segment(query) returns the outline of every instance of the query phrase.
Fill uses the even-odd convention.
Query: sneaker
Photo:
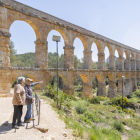
[[[28,120],[24,120],[24,123],[30,123],[30,121]]]
[[[12,128],[14,129],[18,129],[20,128],[16,125],[12,125]]]
[[[17,126],[25,126],[25,124],[24,123],[21,123],[17,124]]]

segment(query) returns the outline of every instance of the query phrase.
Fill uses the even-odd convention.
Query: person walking
[[[21,119],[23,112],[23,106],[25,102],[25,92],[24,87],[23,87],[25,82],[25,78],[23,77],[18,77],[17,81],[17,85],[15,85],[14,89],[14,93],[12,103],[14,107],[13,119],[12,124],[12,128],[17,129],[19,129],[18,125],[19,126],[24,126],[24,124],[21,120]]]
[[[32,112],[32,104],[34,101],[33,93],[32,88],[32,87],[38,85],[36,84],[40,84],[44,82],[42,81],[34,83],[33,82],[32,84],[33,80],[29,78],[26,78],[25,82],[26,80],[25,88],[24,86],[26,96],[25,103],[26,101],[27,109],[26,114],[24,118],[24,123],[28,123],[34,119],[31,118]]]

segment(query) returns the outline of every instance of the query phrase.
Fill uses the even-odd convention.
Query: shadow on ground
[[[8,132],[12,130],[12,124],[10,123],[3,123],[0,127],[0,134],[14,133],[15,131],[13,128],[13,132]]]

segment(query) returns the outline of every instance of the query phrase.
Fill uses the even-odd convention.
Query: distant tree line
[[[11,40],[10,45],[10,56],[11,66],[16,67],[35,67],[35,53],[29,52],[30,53],[21,54],[17,54],[17,51],[15,49],[14,44]],[[53,53],[49,52],[48,55],[48,68],[56,68],[57,66],[57,53]],[[82,57],[80,60],[77,56],[74,56],[74,65],[75,69],[82,69],[83,67],[83,61]],[[58,63],[59,68],[63,68],[64,64],[64,54],[62,54],[58,56],[58,57],[59,65]],[[92,61],[92,67],[93,69],[97,69],[97,63]]]

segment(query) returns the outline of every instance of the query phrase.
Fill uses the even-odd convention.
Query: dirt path
[[[69,140],[74,140],[73,136],[72,135],[72,131],[67,129],[65,129],[65,123],[61,120],[59,119],[58,115],[52,108],[49,104],[46,104],[46,102],[42,100],[41,101],[41,117],[40,126],[44,125],[47,129],[48,127],[48,132],[44,133],[43,133],[38,130],[34,128],[32,128],[32,123],[29,124],[28,129],[27,129],[24,127],[19,127],[21,128],[17,130],[16,133],[14,131],[16,130],[12,129],[11,128],[12,117],[9,124],[5,125],[1,125],[0,128],[0,140],[66,140],[71,139]],[[36,110],[34,110],[35,114],[35,125],[37,125],[37,121]],[[24,112],[23,117],[26,111],[26,106],[24,106]],[[66,138],[64,135],[65,133],[67,136]],[[3,118],[3,122],[5,121]]]
[[[10,118],[12,114],[13,110],[12,102],[12,98],[11,97],[8,97],[4,98],[0,98],[0,125],[1,125],[7,121],[9,121]]]

